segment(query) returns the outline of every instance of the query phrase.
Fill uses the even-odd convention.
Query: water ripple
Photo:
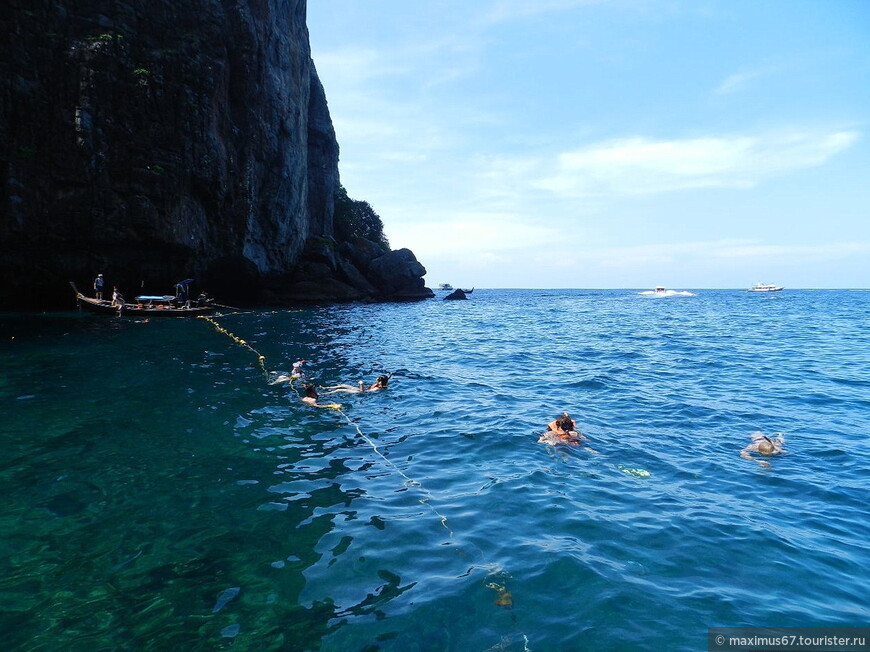
[[[26,327],[12,319],[1,327],[23,333],[5,360],[0,396],[9,406],[0,483],[7,499],[0,513],[7,553],[0,585],[8,609],[0,616],[7,648],[62,649],[90,639],[109,649],[153,639],[185,650],[237,645],[271,649],[620,649],[698,650],[710,625],[846,625],[869,620],[865,582],[870,524],[867,514],[870,340],[867,292],[787,292],[774,301],[736,291],[697,291],[697,296],[651,301],[633,291],[477,291],[468,302],[343,306],[217,316],[264,355],[270,370],[287,370],[295,359],[306,358],[314,383],[353,382],[393,370],[389,390],[371,395],[340,395],[344,413],[305,407],[292,387],[268,385],[251,353],[196,321],[145,324],[71,316]],[[545,423],[567,409],[595,451],[537,444]],[[784,433],[786,453],[765,469],[737,455],[755,430]]]

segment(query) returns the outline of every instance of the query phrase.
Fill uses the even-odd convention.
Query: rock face
[[[77,281],[84,291],[98,271],[127,295],[165,293],[181,278],[196,278],[200,288],[227,301],[398,299],[432,296],[421,280],[425,271],[409,251],[360,253],[360,245],[333,241],[334,194],[338,186],[338,149],[323,89],[310,57],[305,0],[26,0],[8,0],[0,18],[3,41],[0,45],[0,249],[0,309],[70,307],[72,294],[66,281]]]

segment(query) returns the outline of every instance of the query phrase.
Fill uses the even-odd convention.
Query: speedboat
[[[770,284],[761,283],[759,282],[750,287],[748,291],[755,292],[771,292],[782,291],[784,287],[781,287]]]
[[[681,291],[669,290],[662,286],[658,286],[653,290],[645,291],[638,293],[642,295],[660,297],[683,296],[696,296],[692,293],[687,291]]]
[[[444,291],[451,291],[454,289],[452,285],[448,283],[443,283],[439,284],[438,289]]]

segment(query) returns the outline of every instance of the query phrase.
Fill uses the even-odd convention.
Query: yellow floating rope
[[[344,419],[356,430],[359,435],[389,467],[406,480],[407,484],[418,488],[427,495],[424,499],[418,499],[420,503],[424,505],[436,515],[451,537],[453,533],[447,524],[447,517],[438,512],[429,502],[432,494],[418,482],[412,479],[400,469],[380,451],[375,443],[361,431],[359,427],[343,410],[341,404],[337,403],[323,404],[321,407],[331,409],[341,414]],[[237,344],[251,351],[257,356],[259,364],[267,379],[269,375],[265,365],[265,357],[243,339],[237,336],[222,326],[214,319],[208,316],[198,316],[208,322],[220,333],[227,336]],[[299,391],[293,382],[299,377],[294,375],[290,377],[290,384],[299,397]]]
[[[237,344],[251,351],[257,356],[259,365],[267,379],[269,375],[265,365],[265,357],[256,350],[249,344],[245,340],[240,338],[220,325],[216,320],[208,316],[198,316],[199,319],[202,319],[212,324],[216,331],[227,336]]]

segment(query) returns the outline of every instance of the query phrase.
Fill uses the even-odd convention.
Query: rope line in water
[[[424,494],[426,498],[418,498],[418,502],[426,507],[436,516],[452,538],[453,532],[447,522],[447,517],[439,512],[431,503],[432,493],[420,483],[409,476],[381,452],[378,447],[343,410],[341,404],[334,403],[324,406],[338,412],[386,465],[405,480],[407,485],[415,487]],[[265,365],[265,356],[255,349],[243,339],[237,336],[223,327],[214,319],[208,316],[199,316],[199,318],[209,322],[217,332],[226,335],[238,345],[249,350],[257,356],[258,362],[268,382],[270,375]],[[504,607],[512,608],[513,604],[511,594],[504,585],[494,582],[489,582],[484,585],[498,594],[494,604]],[[301,395],[295,384],[296,376],[291,376],[289,384],[300,399]],[[524,652],[530,652],[528,646],[528,638],[522,633],[524,644]]]
[[[245,341],[224,328],[215,320],[208,316],[198,316],[199,319],[202,319],[212,324],[213,327],[220,333],[224,334],[234,341],[237,344],[253,352],[258,358],[258,363],[266,378],[268,379],[269,375],[265,365],[265,357],[256,350]]]
[[[359,435],[388,466],[405,480],[408,485],[416,487],[427,496],[423,499],[418,499],[419,503],[426,506],[430,510],[438,517],[442,525],[448,532],[450,537],[454,535],[447,523],[447,517],[436,510],[429,502],[432,498],[431,492],[423,486],[420,482],[413,480],[380,451],[375,443],[367,436],[362,431],[356,423],[340,408],[333,408],[336,412],[340,413],[349,424],[354,427]]]
[[[432,498],[431,493],[419,482],[412,479],[383,454],[372,440],[362,432],[358,424],[349,417],[342,409],[340,404],[334,403],[325,406],[337,412],[355,429],[358,434],[372,449],[392,470],[405,479],[408,485],[416,487],[426,495],[426,499],[418,499],[420,504],[424,505],[436,515],[451,537],[454,535],[447,523],[447,517],[436,510],[429,502]],[[208,316],[199,316],[199,318],[209,322],[218,333],[224,334],[240,346],[256,354],[260,367],[268,380],[269,374],[265,365],[265,356],[251,346],[248,342],[229,331],[214,319]],[[301,395],[294,382],[295,379],[291,376],[290,385],[299,397]]]

